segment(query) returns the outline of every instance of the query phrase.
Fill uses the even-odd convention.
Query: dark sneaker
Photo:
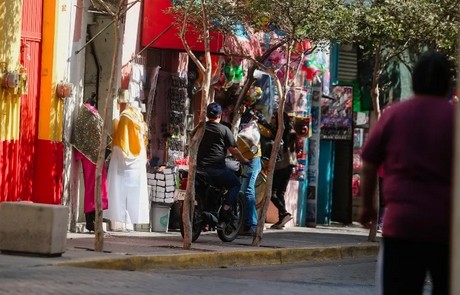
[[[93,222],[89,223],[85,223],[87,224],[85,226],[88,231],[93,232],[95,231],[95,227]]]
[[[287,213],[287,214],[283,216],[279,222],[279,224],[280,228],[284,227],[284,225],[288,222],[293,219],[293,218],[290,213]]]
[[[225,222],[227,223],[236,220],[238,220],[238,217],[234,215],[232,209],[228,209],[228,210],[221,209],[219,213],[219,225],[221,222]]]
[[[277,222],[270,227],[270,229],[282,229],[282,225],[281,227],[280,223],[281,225],[281,221],[279,221]]]
[[[241,236],[249,236],[254,237],[256,233],[255,230],[254,230],[249,226],[245,226],[241,232],[238,234]]]

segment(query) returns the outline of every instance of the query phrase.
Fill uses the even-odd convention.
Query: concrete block
[[[69,210],[67,206],[30,203],[26,202],[2,202],[0,205],[0,250],[10,252],[19,252],[58,256],[65,252],[69,214]]]

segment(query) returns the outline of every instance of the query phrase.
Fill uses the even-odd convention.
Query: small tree
[[[95,251],[102,252],[104,239],[102,223],[103,217],[101,189],[102,177],[102,169],[104,169],[105,158],[105,154],[107,143],[108,130],[110,130],[112,120],[112,116],[108,111],[107,107],[109,103],[112,104],[114,99],[117,95],[118,89],[117,90],[118,84],[116,80],[120,67],[120,62],[119,58],[122,44],[121,40],[120,31],[121,22],[123,18],[123,11],[125,7],[125,0],[118,0],[118,4],[116,6],[112,5],[109,1],[97,0],[100,5],[114,18],[114,48],[115,48],[112,59],[109,91],[106,97],[103,98],[104,109],[102,111],[102,115],[104,122],[102,137],[100,143],[96,167],[95,212]]]
[[[379,84],[382,72],[392,60],[397,59],[404,64],[411,70],[411,65],[407,63],[407,59],[405,56],[408,52],[416,54],[428,50],[441,51],[455,59],[456,39],[459,23],[459,18],[456,9],[460,1],[442,1],[426,0],[412,1],[390,0],[385,1],[375,0],[372,4],[359,7],[359,29],[356,38],[356,43],[360,45],[365,57],[372,58],[373,69],[371,80],[371,93],[375,118],[379,118],[381,112],[379,101],[380,88]]]
[[[331,40],[348,41],[354,33],[354,11],[350,9],[339,0],[306,1],[294,0],[279,2],[257,0],[248,2],[248,11],[258,11],[259,13],[254,16],[251,23],[257,31],[262,31],[266,27],[261,20],[265,20],[273,30],[280,32],[281,36],[273,41],[261,57],[257,58],[254,64],[264,69],[274,78],[279,98],[278,109],[278,122],[283,122],[283,114],[288,88],[291,83],[289,79],[290,75],[291,55],[295,44],[307,39],[316,42],[316,46],[322,45],[324,40]],[[284,128],[283,124],[279,124],[269,161],[266,185],[262,213],[259,217],[256,234],[253,240],[252,246],[259,246],[262,239],[265,220],[272,193],[273,176],[277,154],[279,150]],[[281,81],[278,77],[276,69],[264,67],[263,65],[272,52],[283,46],[287,59],[286,64],[282,67],[285,79]],[[250,70],[250,74],[243,89],[249,88],[254,79]],[[314,48],[301,52],[301,60],[305,54],[313,52]],[[237,103],[241,103],[242,99],[241,94]]]
[[[195,196],[195,180],[197,164],[197,157],[199,145],[204,134],[206,118],[206,107],[209,101],[209,97],[211,84],[211,63],[209,23],[207,15],[207,8],[206,1],[202,0],[199,11],[201,12],[201,26],[204,45],[204,51],[205,61],[203,64],[193,52],[186,39],[186,34],[187,30],[189,13],[194,7],[194,1],[190,2],[185,13],[180,33],[180,37],[182,41],[187,53],[197,66],[199,71],[203,73],[203,79],[201,87],[201,98],[199,124],[193,130],[191,134],[189,154],[189,162],[188,179],[186,193],[183,204],[182,216],[184,231],[183,249],[191,249],[192,226],[191,222],[193,216]]]
[[[355,42],[360,46],[365,58],[371,59],[372,69],[371,84],[370,88],[373,108],[371,115],[371,126],[380,117],[381,111],[380,98],[382,72],[392,61],[397,60],[406,65],[410,72],[412,66],[407,57],[409,53],[417,55],[426,50],[433,50],[440,51],[455,59],[457,48],[457,34],[460,22],[457,10],[460,0],[420,0],[414,1],[392,0],[381,0],[367,1],[355,0],[353,5],[358,13],[358,33],[355,38]],[[371,227],[368,239],[375,242],[377,223],[374,222]]]

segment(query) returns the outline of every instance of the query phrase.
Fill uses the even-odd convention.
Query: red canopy
[[[141,45],[146,46],[156,38],[169,26],[174,22],[174,17],[166,13],[165,11],[172,6],[171,0],[144,0],[143,17],[143,25]],[[184,50],[184,47],[180,38],[178,28],[173,26],[150,46],[155,48],[170,49]],[[200,42],[197,34],[193,32],[193,28],[188,28],[186,35],[186,39],[192,50],[199,51],[204,51],[204,44]],[[223,37],[216,33],[211,33],[211,37],[210,48],[212,52],[218,52],[222,46],[223,41]]]

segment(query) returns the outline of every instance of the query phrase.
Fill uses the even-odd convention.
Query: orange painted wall
[[[56,67],[55,59],[56,53],[56,43],[57,17],[59,0],[43,0],[43,6],[47,8],[43,12],[42,43],[40,94],[38,132],[38,139],[36,145],[36,155],[35,164],[36,170],[33,183],[33,196],[32,201],[41,203],[60,204],[62,197],[63,167],[64,147],[62,141],[62,127],[63,101],[55,95]]]

